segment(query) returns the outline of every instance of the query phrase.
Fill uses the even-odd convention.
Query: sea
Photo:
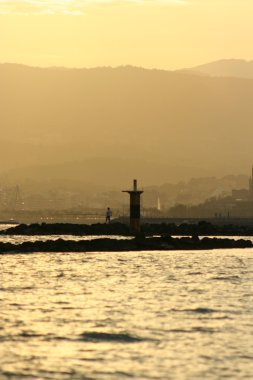
[[[223,249],[208,251],[182,251],[63,253],[33,253],[0,255],[0,380],[112,380],[131,379],[188,380],[193,379],[220,380],[224,379],[235,380],[253,379],[253,249]],[[1,236],[1,241],[10,241],[18,243],[30,237],[12,236]],[[79,237],[65,236],[65,240]],[[58,238],[48,236],[42,239]],[[32,237],[38,240],[42,237]]]

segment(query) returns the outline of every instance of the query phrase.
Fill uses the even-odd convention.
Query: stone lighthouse
[[[138,190],[137,183],[137,179],[133,180],[133,189],[131,190],[125,190],[122,192],[127,192],[130,196],[130,228],[132,234],[137,235],[140,233],[140,203],[141,195],[143,192],[142,190]]]

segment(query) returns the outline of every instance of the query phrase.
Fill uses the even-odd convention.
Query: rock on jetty
[[[28,236],[43,235],[71,235],[75,236],[94,235],[129,235],[129,228],[127,225],[120,223],[110,223],[112,224],[99,223],[90,225],[84,224],[58,223],[54,223],[50,224],[44,223],[39,224],[35,223],[33,224],[20,224],[2,231],[0,231],[0,235],[24,235]]]
[[[120,240],[116,239],[105,238],[90,240],[72,241],[60,239],[54,241],[50,240],[46,241],[26,242],[17,245],[9,243],[0,243],[0,254],[17,253],[50,252],[104,252],[127,251],[158,251],[181,250],[203,250],[220,249],[243,248],[252,248],[253,244],[251,241],[242,239],[238,240],[223,238],[207,238],[200,239],[196,236],[191,237],[173,238],[169,236],[162,236],[160,237],[153,237],[149,238],[141,237]]]
[[[123,223],[112,223],[108,224],[100,223],[90,225],[82,224],[60,223],[49,224],[45,223],[39,224],[35,223],[30,225],[22,224],[9,228],[4,231],[0,231],[0,235],[8,234],[9,235],[25,235],[29,236],[38,235],[73,235],[77,236],[88,235],[121,235],[126,236],[130,235],[129,226]],[[220,236],[253,236],[253,228],[250,226],[244,226],[228,224],[229,225],[215,225],[205,221],[200,222],[195,224],[185,223],[178,225],[171,223],[149,224],[142,224],[141,229],[142,233],[147,236],[159,235],[164,234],[181,236],[185,235]]]

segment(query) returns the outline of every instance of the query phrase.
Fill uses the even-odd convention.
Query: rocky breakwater
[[[123,223],[114,222],[109,224],[99,223],[90,225],[82,224],[60,223],[55,223],[51,224],[43,223],[40,224],[36,223],[28,225],[22,224],[9,228],[4,231],[0,231],[0,235],[24,235],[28,236],[39,235],[73,235],[77,236],[98,235],[122,235],[126,236],[130,235],[129,226]],[[173,223],[145,224],[141,226],[142,233],[147,236],[160,235],[164,234],[182,236],[188,235],[209,236],[253,236],[253,228],[249,226],[234,225],[230,224],[222,226],[218,225],[214,225],[204,221],[195,224],[185,223],[177,225]]]
[[[48,223],[34,223],[32,224],[20,224],[2,231],[0,231],[0,235],[21,235],[26,236],[45,235],[71,235],[75,236],[96,235],[129,235],[129,227],[124,224],[120,223],[110,223],[112,224],[99,223],[90,225],[84,224],[58,223],[46,224]]]
[[[253,244],[251,241],[242,239],[236,240],[224,238],[207,238],[200,239],[196,236],[191,237],[173,238],[169,236],[163,236],[159,237],[149,237],[151,238],[140,237],[134,238],[130,240],[126,239],[121,240],[106,238],[76,241],[66,241],[62,239],[59,239],[55,241],[50,240],[46,241],[26,242],[17,245],[9,243],[0,243],[0,254],[28,253],[39,252],[104,252],[127,251],[157,251],[180,250],[201,250],[222,249],[245,248],[252,248]]]

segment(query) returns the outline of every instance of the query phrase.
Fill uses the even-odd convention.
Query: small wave
[[[209,333],[213,333],[217,332],[217,330],[213,328],[203,327],[195,327],[190,331],[194,332]]]
[[[217,276],[210,278],[213,280],[229,281],[239,281],[241,280],[240,276],[235,275],[233,276]]]
[[[126,333],[114,333],[94,332],[86,332],[82,334],[81,333],[81,338],[86,341],[95,342],[101,342],[106,341],[117,342],[132,343],[139,342],[143,341],[143,339]]]
[[[32,290],[35,288],[32,286],[28,286],[24,287],[21,286],[17,287],[12,287],[0,288],[0,291],[3,292],[13,292],[27,290]]]
[[[253,360],[253,356],[245,355],[239,355],[238,358],[246,360],[251,360],[252,361]]]
[[[206,327],[194,327],[190,329],[173,329],[169,330],[169,332],[174,333],[188,333],[186,334],[193,333],[215,333],[216,331],[215,329]]]
[[[217,310],[205,307],[197,307],[199,308],[189,309],[172,309],[173,312],[191,313],[208,314],[215,313],[219,311]]]
[[[193,309],[192,312],[197,313],[203,314],[207,314],[216,312],[218,311],[213,309],[202,307],[198,307],[200,308]]]
[[[45,337],[41,334],[38,334],[36,333],[23,331],[23,332],[18,335],[19,337],[26,338],[38,338]]]

